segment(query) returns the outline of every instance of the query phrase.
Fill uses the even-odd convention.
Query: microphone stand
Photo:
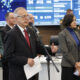
[[[43,43],[38,35],[36,29],[37,31],[36,27],[32,26],[33,30],[34,31],[37,38],[40,42],[44,49],[47,55],[47,59],[46,57],[48,68],[47,66],[48,70],[48,80],[50,80],[50,60],[58,73],[59,71],[59,70],[52,59],[51,55],[49,54],[46,48],[45,48]]]

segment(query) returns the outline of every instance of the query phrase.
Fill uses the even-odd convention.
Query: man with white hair
[[[27,80],[25,75],[24,70],[23,68],[25,64],[30,64],[28,65],[32,67],[34,64],[34,59],[37,55],[37,54],[42,52],[45,53],[45,52],[42,46],[38,40],[37,39],[35,35],[35,32],[28,27],[26,29],[26,26],[28,26],[28,17],[29,19],[27,11],[26,12],[25,8],[21,7],[19,7],[15,9],[14,13],[17,25],[11,30],[8,32],[5,38],[6,42],[4,52],[4,58],[8,61],[9,71],[9,80]],[[38,74],[35,75],[31,78],[28,80],[38,80]]]

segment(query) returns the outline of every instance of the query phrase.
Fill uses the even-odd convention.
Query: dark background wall
[[[50,36],[53,35],[58,35],[58,34],[61,30],[60,31],[60,26],[36,26],[40,32],[41,40],[42,38],[43,43],[48,45],[50,40]]]

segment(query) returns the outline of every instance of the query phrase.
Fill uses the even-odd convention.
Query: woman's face
[[[69,27],[73,28],[76,28],[76,17],[74,15],[72,23],[70,24],[71,26]]]

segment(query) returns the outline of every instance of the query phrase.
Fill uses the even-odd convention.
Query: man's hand
[[[58,46],[55,46],[53,42],[51,46],[51,48],[52,53],[53,53],[57,52],[58,48]]]
[[[32,58],[28,58],[28,64],[32,67],[34,64],[34,60]]]

